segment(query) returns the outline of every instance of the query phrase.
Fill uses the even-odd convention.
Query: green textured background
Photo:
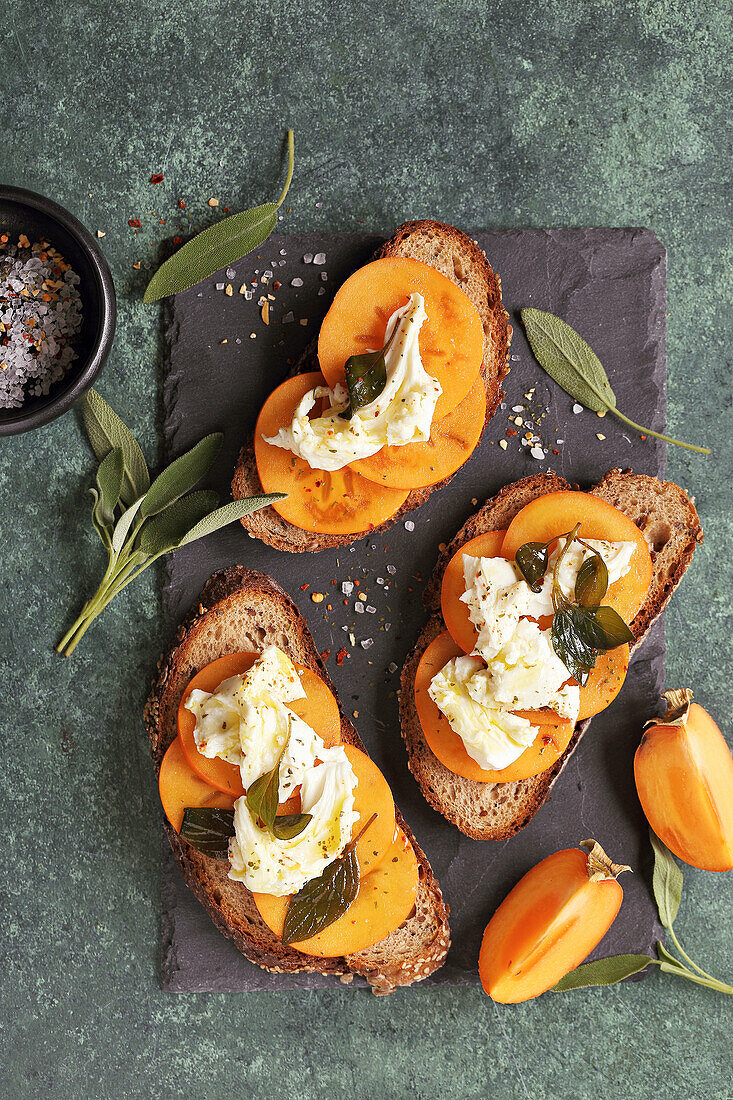
[[[154,262],[154,243],[178,224],[174,203],[183,196],[195,225],[210,218],[209,195],[236,210],[277,194],[282,174],[280,139],[286,124],[297,130],[297,171],[284,230],[388,229],[407,218],[432,215],[462,226],[646,225],[669,249],[669,420],[671,431],[714,445],[712,460],[670,447],[668,474],[695,493],[708,538],[667,617],[669,685],[689,684],[725,726],[731,714],[730,577],[730,490],[730,25],[718,0],[637,3],[485,2],[327,3],[171,0],[165,3],[58,0],[53,4],[5,1],[1,78],[2,180],[48,193],[106,236],[102,242],[118,286],[120,313],[115,348],[98,386],[138,433],[151,460],[158,450],[160,355],[157,311],[139,302],[148,271],[133,272],[132,261]],[[152,570],[111,607],[70,661],[56,657],[51,647],[100,574],[101,558],[88,521],[89,457],[73,414],[29,435],[3,441],[1,471],[3,746],[0,779],[3,849],[0,1019],[5,1096],[323,1097],[731,1097],[731,1001],[669,976],[498,1009],[476,989],[416,988],[382,999],[337,988],[319,993],[173,996],[158,988],[159,812],[140,715],[161,640],[158,579]],[[732,878],[688,870],[679,930],[693,955],[730,979]],[[137,215],[145,225],[136,237],[126,222]],[[147,183],[152,172],[165,172],[162,186]]]

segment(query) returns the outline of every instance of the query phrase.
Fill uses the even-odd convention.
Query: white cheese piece
[[[385,355],[387,381],[384,390],[375,400],[359,409],[347,420],[338,415],[348,406],[348,393],[342,385],[332,391],[327,387],[318,387],[308,391],[297,406],[292,422],[272,437],[265,437],[267,442],[290,451],[302,458],[314,469],[335,471],[358,459],[374,455],[386,445],[399,446],[429,440],[435,407],[442,390],[440,383],[426,372],[421,361],[418,338],[420,329],[427,316],[422,295],[411,294],[408,304],[393,313],[387,324],[386,341],[397,331]],[[331,405],[321,417],[310,419],[309,415],[317,399],[329,398]]]

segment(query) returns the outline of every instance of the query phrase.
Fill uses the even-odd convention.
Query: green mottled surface
[[[99,387],[134,427],[152,458],[158,446],[160,351],[156,311],[139,304],[144,277],[131,263],[154,258],[153,243],[177,223],[175,201],[183,196],[197,225],[212,194],[234,210],[276,194],[282,174],[278,141],[285,123],[297,130],[298,162],[287,228],[386,230],[407,217],[434,215],[463,226],[647,225],[669,248],[669,420],[672,431],[716,446],[713,460],[670,448],[669,474],[694,491],[708,538],[668,616],[669,684],[689,683],[725,726],[731,714],[730,570],[719,562],[730,553],[731,471],[729,463],[731,238],[729,214],[730,25],[718,1],[621,3],[413,2],[378,4],[171,0],[166,4],[9,0],[4,6],[1,177],[57,197],[103,238],[121,300],[117,340]],[[165,996],[158,985],[159,813],[140,716],[148,680],[160,647],[158,583],[153,571],[110,608],[71,661],[58,659],[51,647],[99,573],[101,558],[87,519],[89,459],[73,414],[31,435],[1,442],[3,747],[0,777],[3,835],[0,1021],[5,1096],[400,1097],[730,1097],[731,1002],[659,973],[642,984],[570,994],[499,1011],[475,989],[412,989],[385,1000],[341,989],[311,994]],[[716,971],[733,975],[732,879],[689,870],[679,925],[689,950]],[[136,215],[145,225],[136,237],[126,222]],[[167,176],[157,189],[147,182],[153,171]]]

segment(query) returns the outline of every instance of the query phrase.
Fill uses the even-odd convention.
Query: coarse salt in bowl
[[[95,239],[68,211],[42,196],[19,188],[0,187],[0,239],[8,237],[0,246],[0,282],[5,291],[0,300],[0,364],[4,364],[0,387],[0,435],[20,433],[38,427],[67,411],[95,381],[111,348],[116,320],[115,292],[108,265]],[[45,240],[46,251],[33,253],[32,244]]]

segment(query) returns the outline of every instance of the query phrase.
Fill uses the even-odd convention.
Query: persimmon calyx
[[[689,711],[693,698],[693,692],[687,688],[668,690],[662,693],[662,697],[665,701],[666,707],[666,713],[660,718],[654,718],[646,723],[646,727],[653,725],[665,725],[682,726],[686,724]]]
[[[598,842],[592,839],[588,839],[581,842],[580,846],[588,851],[587,868],[590,881],[602,881],[610,879],[617,879],[620,874],[625,871],[633,872],[629,865],[622,865],[612,862]]]

